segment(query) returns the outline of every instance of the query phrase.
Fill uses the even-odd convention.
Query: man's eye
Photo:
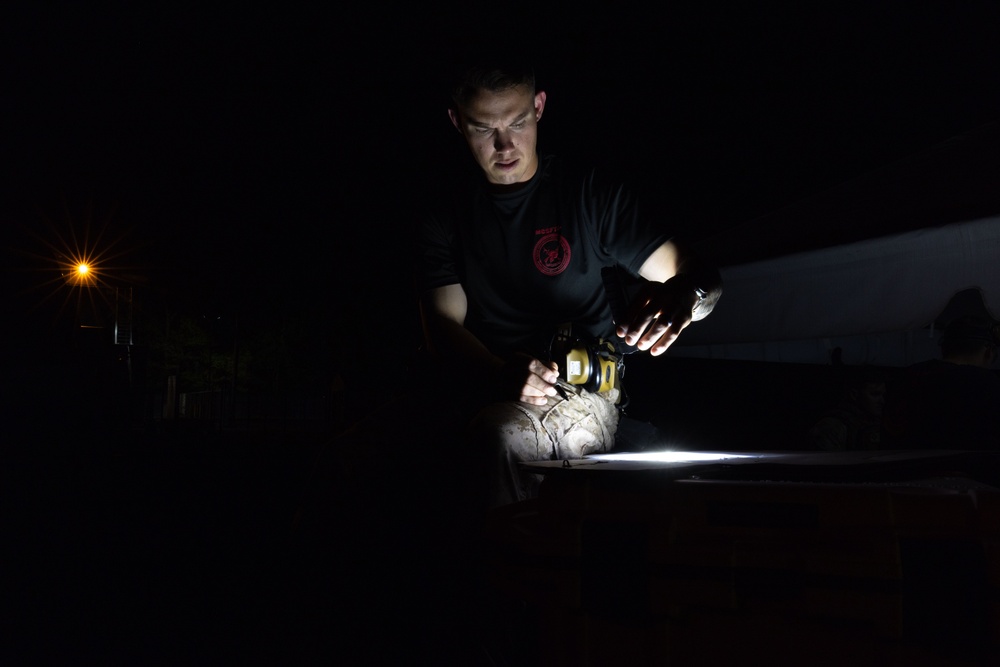
[[[490,134],[492,132],[492,128],[487,128],[477,127],[473,129],[477,134],[484,135]]]
[[[526,121],[520,121],[520,122],[512,124],[510,127],[513,129],[521,129],[526,125]]]

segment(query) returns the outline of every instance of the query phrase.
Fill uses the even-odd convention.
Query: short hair
[[[951,322],[946,326],[939,342],[944,355],[957,354],[980,353],[985,347],[996,347],[1000,342],[1000,324],[981,317],[959,317]]]
[[[452,90],[452,101],[460,108],[464,106],[481,91],[500,92],[519,86],[527,86],[534,95],[536,82],[534,70],[528,63],[514,61],[512,62],[484,62],[463,66],[460,70]]]

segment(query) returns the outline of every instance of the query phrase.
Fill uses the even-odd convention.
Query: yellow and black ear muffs
[[[551,348],[551,358],[558,363],[560,377],[569,384],[577,386],[591,392],[605,392],[618,386],[619,382],[619,359],[612,344],[602,340],[590,344],[580,339],[569,336],[565,331],[561,331],[553,337]]]
[[[581,342],[577,343],[566,351],[565,371],[566,381],[571,384],[578,385],[590,392],[605,392],[617,386],[618,370],[618,361],[613,355],[605,353],[600,348],[596,349]]]

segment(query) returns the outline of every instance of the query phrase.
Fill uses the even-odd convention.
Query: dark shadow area
[[[599,661],[629,655],[640,662],[662,648],[684,665],[707,656],[735,656],[720,644],[702,655],[690,642],[708,642],[715,624],[770,657],[804,655],[837,640],[883,659],[912,659],[911,664],[979,665],[954,643],[988,634],[995,594],[978,586],[992,565],[976,541],[948,538],[949,514],[930,526],[947,540],[915,531],[899,543],[906,571],[888,583],[854,579],[846,573],[819,577],[796,570],[780,553],[818,553],[825,541],[860,539],[849,527],[824,528],[839,492],[834,489],[823,502],[775,499],[775,490],[706,501],[708,529],[753,537],[778,560],[731,571],[711,560],[669,570],[669,582],[711,609],[721,584],[759,607],[761,616],[702,610],[678,617],[650,611],[651,582],[666,576],[643,560],[672,532],[659,523],[661,484],[636,482],[590,494],[583,504],[556,502],[543,512],[533,504],[484,517],[468,505],[468,481],[444,444],[399,425],[399,438],[388,444],[336,438],[333,432],[211,430],[190,422],[126,429],[93,420],[70,378],[44,405],[30,392],[9,403],[23,419],[14,420],[15,443],[4,447],[4,508],[10,533],[7,596],[12,639],[2,651],[11,661],[35,664],[326,664],[375,665],[426,662],[443,665],[552,665],[570,655]],[[635,402],[626,431],[639,443],[655,429],[704,450],[793,450],[808,413],[831,397],[830,369],[662,358],[628,368]],[[909,635],[888,642],[842,621],[803,618],[791,623],[780,611],[817,588],[830,596],[902,596],[901,617]],[[755,473],[779,488],[816,482],[817,469],[761,465]],[[717,486],[739,485],[747,476],[717,469]],[[876,485],[889,479],[885,470],[865,479],[824,480]],[[907,643],[912,636],[945,648],[928,653]],[[867,507],[844,489],[844,517],[854,502],[863,516]],[[704,553],[726,552],[725,543],[707,540]],[[830,608],[849,615],[859,608],[843,600]],[[906,480],[913,471],[900,470],[891,479]],[[785,654],[772,643],[788,640]],[[685,387],[681,401],[671,387]]]
[[[655,542],[639,523],[580,522],[579,513],[541,527],[534,506],[495,516],[502,531],[484,539],[482,518],[467,504],[469,480],[433,433],[417,437],[402,419],[390,447],[338,448],[333,440],[396,393],[426,386],[407,364],[420,334],[409,274],[410,232],[434,186],[473,165],[447,119],[443,69],[461,43],[497,25],[494,6],[484,11],[326,7],[297,11],[279,5],[192,13],[175,5],[112,11],[22,3],[3,26],[12,54],[5,72],[3,195],[5,340],[0,387],[4,423],[0,456],[4,622],[0,662],[15,665],[415,664],[530,667],[557,664],[588,638],[607,636],[592,664],[632,664],[656,629],[648,617],[616,613],[641,604],[646,573],[638,568],[604,579],[605,568],[634,566]],[[996,54],[993,4],[977,2],[955,11],[841,10],[677,7],[668,22],[652,21],[646,9],[547,10],[514,26],[518,40],[536,45],[548,101],[541,147],[629,179],[677,234],[706,245],[722,261],[855,238],[880,211],[832,209],[810,227],[793,204],[957,135],[996,147],[971,130],[996,120],[1000,104],[990,56]],[[750,451],[803,449],[806,431],[839,390],[832,367],[678,359],[630,358],[625,381],[632,398],[621,446]],[[955,588],[914,586],[915,632],[951,633],[938,612],[970,602],[955,619],[967,620],[993,601],[974,596],[983,557],[974,546],[930,543],[918,536],[902,545],[915,582],[949,566]],[[762,647],[775,625],[788,622],[789,643],[815,652],[816,628],[763,613],[752,618],[726,613],[679,619],[674,637],[694,639],[677,663],[705,665]],[[64,274],[76,249],[103,254],[106,285],[136,287],[135,342],[127,364],[109,328],[84,330]],[[304,428],[295,410],[237,419],[236,396],[316,397],[335,392],[337,409]],[[563,615],[506,586],[504,566],[526,567],[529,593],[553,591],[581,572],[586,594]],[[969,215],[996,200],[988,180],[963,180],[973,164],[960,153],[942,163],[956,192],[992,194],[961,207]],[[803,524],[816,513],[780,508],[749,517],[726,504],[713,517]],[[693,568],[678,577],[702,596],[733,573]],[[777,211],[794,234],[780,247],[754,221]],[[742,574],[745,590],[774,590],[783,580],[772,571]],[[867,203],[870,189],[889,187],[872,176],[852,186]],[[908,200],[895,222],[920,205],[901,184],[893,198]],[[164,398],[173,376],[190,413]],[[939,170],[918,166],[916,183],[938,182]],[[721,618],[733,639],[723,647],[714,621]],[[580,552],[555,549],[565,543],[595,557],[581,568]],[[523,554],[510,546],[540,538]]]
[[[626,386],[632,399],[626,413],[637,420],[648,421],[659,427],[671,446],[681,449],[709,449],[733,451],[807,450],[812,448],[808,438],[809,429],[824,410],[838,401],[843,369],[832,366],[744,361],[671,358],[669,353],[662,358],[634,355],[626,360]],[[883,369],[890,378],[899,369]]]

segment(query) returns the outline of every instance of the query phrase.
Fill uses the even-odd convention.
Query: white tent
[[[994,319],[1000,312],[1000,216],[926,229],[724,268],[725,296],[712,316],[686,330],[674,355],[806,363],[829,363],[833,350],[840,347],[844,364],[905,365],[936,356],[935,324],[951,319],[952,313],[981,311],[983,307]],[[980,303],[968,290],[981,297]]]
[[[836,354],[845,365],[902,366],[939,355],[936,339],[940,326],[958,314],[1000,315],[1000,126],[994,125],[959,137],[915,158],[858,179],[814,199],[786,209],[703,244],[721,268],[725,284],[724,295],[712,316],[688,328],[671,351],[672,356],[685,357],[828,364]],[[725,261],[755,256],[751,261]]]

